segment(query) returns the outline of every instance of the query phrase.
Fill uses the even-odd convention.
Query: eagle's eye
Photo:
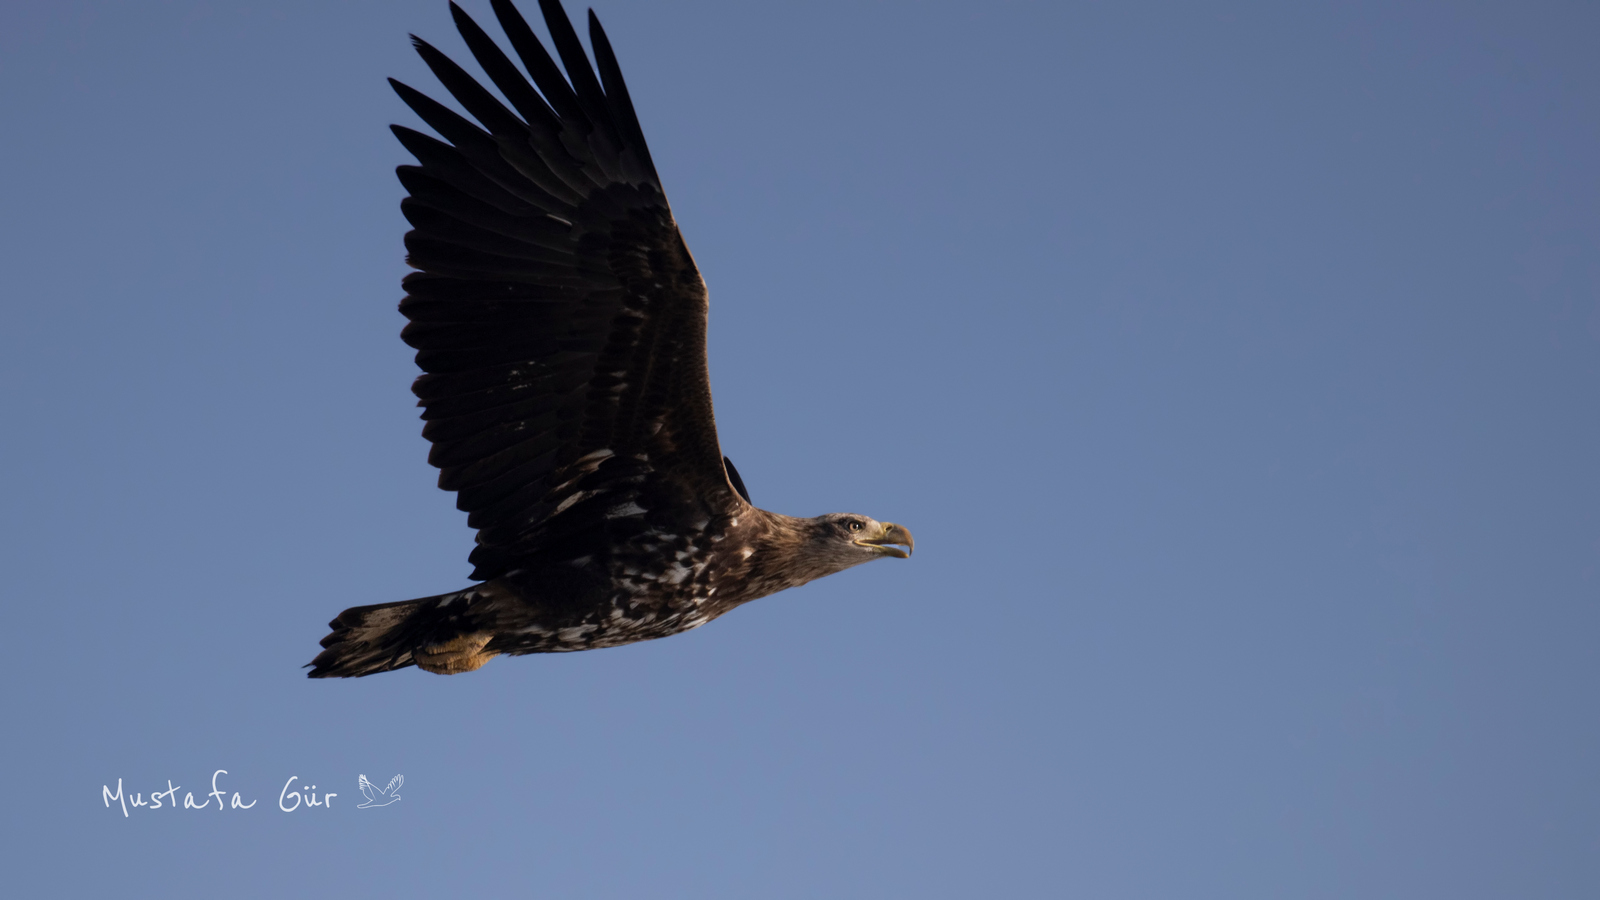
[[[860,521],[850,521],[847,526],[850,532],[860,532],[864,526]]]

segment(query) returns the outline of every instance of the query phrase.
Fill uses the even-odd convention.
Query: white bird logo
[[[358,805],[358,808],[379,807],[388,805],[401,799],[397,792],[403,783],[403,775],[396,775],[385,788],[379,790],[367,779],[365,775],[358,775],[358,787],[368,801]]]

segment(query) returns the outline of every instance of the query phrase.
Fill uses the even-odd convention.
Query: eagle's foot
[[[473,671],[481,667],[499,654],[495,652],[488,652],[483,649],[495,635],[490,630],[462,635],[440,644],[416,648],[413,654],[416,665],[425,671],[447,675]]]

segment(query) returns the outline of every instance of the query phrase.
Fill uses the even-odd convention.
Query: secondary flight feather
[[[453,491],[477,536],[471,587],[445,595],[348,609],[335,618],[309,673],[312,678],[362,676],[413,665],[443,675],[475,670],[496,656],[595,649],[666,636],[697,627],[744,603],[880,557],[909,557],[913,539],[905,527],[846,512],[800,519],[758,509],[716,438],[706,358],[707,288],[675,223],[611,46],[592,10],[587,21],[595,68],[557,0],[539,2],[560,66],[509,0],[492,0],[493,11],[522,69],[454,2],[450,13],[473,58],[510,107],[428,42],[412,37],[418,54],[475,123],[401,82],[390,80],[400,97],[440,138],[392,126],[418,165],[400,166],[409,265],[400,310],[410,322],[401,333],[423,373],[414,384],[441,489]]]

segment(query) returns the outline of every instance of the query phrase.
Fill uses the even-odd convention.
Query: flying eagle
[[[477,124],[392,78],[399,97],[445,141],[397,125],[391,129],[420,165],[400,167],[409,265],[400,310],[409,321],[402,334],[423,373],[414,383],[441,489],[455,492],[477,533],[472,587],[434,597],[347,609],[334,619],[308,674],[313,678],[362,676],[411,666],[444,675],[476,670],[495,656],[596,649],[663,637],[698,627],[742,604],[878,558],[909,556],[914,541],[906,528],[852,513],[796,518],[755,508],[738,472],[719,450],[706,359],[707,290],[669,208],[610,44],[592,10],[588,20],[597,76],[558,0],[539,1],[565,77],[510,0],[492,0],[494,12],[533,84],[459,6],[449,7],[469,50],[512,109],[434,47],[413,36],[415,50]]]

